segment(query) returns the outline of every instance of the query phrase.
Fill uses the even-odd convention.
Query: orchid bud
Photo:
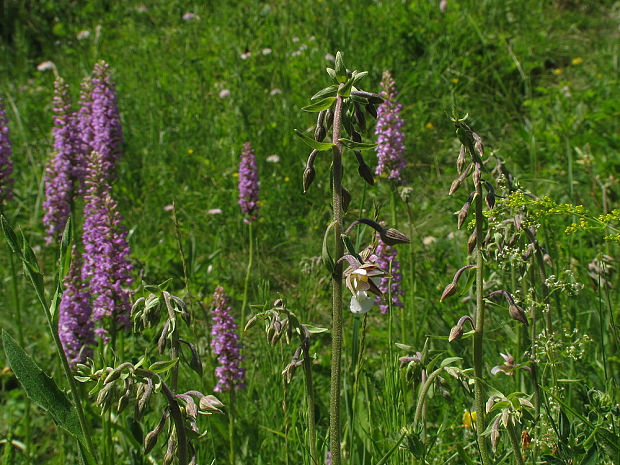
[[[409,243],[410,239],[404,234],[397,230],[393,228],[385,228],[381,230],[380,229],[379,233],[381,240],[386,244],[390,246],[405,243]]]
[[[333,126],[334,113],[331,108],[330,108],[326,110],[326,113],[324,117],[324,126],[328,129],[329,129]]]
[[[462,174],[466,161],[465,154],[466,156],[466,150],[464,145],[461,145],[461,147],[457,160],[457,173]]]
[[[357,125],[362,132],[366,131],[366,121],[365,116],[360,106],[357,102],[354,102],[354,118]]]
[[[367,111],[373,118],[377,119],[378,115],[377,114],[377,110],[374,104],[370,103],[369,103],[365,105],[366,112]]]
[[[468,246],[468,254],[471,254],[476,247],[477,243],[477,237],[476,230],[474,230],[474,232],[469,236],[467,244]]]
[[[362,141],[361,135],[354,129],[352,129],[351,134],[351,140],[355,141],[353,142],[357,142],[361,143]]]
[[[351,201],[352,197],[350,193],[346,188],[342,187],[342,208],[344,212],[347,212]]]
[[[370,185],[374,185],[374,178],[371,170],[369,166],[365,162],[361,153],[361,152],[356,150],[354,153],[358,162],[358,172],[361,177]]]
[[[449,335],[448,342],[452,342],[452,341],[460,339],[463,336],[464,332],[462,325],[455,325],[451,330]]]
[[[315,178],[316,174],[316,172],[313,166],[306,166],[306,167],[303,174],[303,192],[306,193]]]
[[[351,95],[359,96],[360,97],[365,98],[372,104],[380,104],[384,102],[384,99],[379,95],[374,93],[370,93],[365,91],[358,90],[356,91],[351,91]]]
[[[515,320],[520,322],[526,326],[529,326],[528,320],[525,313],[523,309],[515,304],[511,304],[510,306],[509,304],[509,314],[511,318]]]

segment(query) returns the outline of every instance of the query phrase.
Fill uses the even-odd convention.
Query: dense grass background
[[[421,349],[426,336],[431,336],[431,349],[465,357],[464,366],[472,365],[466,342],[448,346],[445,336],[467,304],[438,304],[441,290],[466,259],[465,232],[454,234],[459,201],[447,196],[459,147],[449,117],[453,108],[470,114],[470,125],[483,139],[488,152],[501,156],[524,187],[560,202],[582,204],[597,214],[618,208],[619,139],[618,24],[620,9],[617,2],[450,1],[444,14],[436,1],[339,2],[332,0],[289,2],[212,2],[191,4],[175,1],[127,2],[1,1],[0,94],[6,105],[13,142],[16,198],[5,211],[37,247],[46,271],[52,275],[56,251],[44,247],[42,213],[44,163],[51,150],[53,73],[37,71],[37,64],[50,59],[78,97],[79,83],[99,58],[109,62],[116,82],[126,144],[114,191],[130,235],[136,282],[158,283],[173,277],[173,287],[183,296],[182,269],[169,204],[177,206],[197,321],[192,329],[206,366],[204,379],[184,372],[183,384],[210,392],[214,384],[208,341],[208,300],[218,283],[232,296],[236,313],[240,307],[247,256],[247,231],[237,204],[237,170],[242,144],[249,140],[255,148],[260,175],[262,204],[256,238],[258,254],[250,286],[250,303],[262,306],[282,294],[304,321],[329,327],[329,286],[316,260],[330,215],[327,157],[317,159],[317,180],[306,196],[301,193],[301,177],[308,152],[292,131],[311,127],[313,118],[300,110],[314,92],[328,84],[326,55],[342,49],[348,67],[369,71],[367,90],[378,90],[382,71],[389,68],[399,88],[406,134],[408,183],[413,189],[412,204],[416,274],[415,298],[405,273],[406,301],[405,325],[394,340]],[[238,396],[236,435],[240,463],[309,463],[304,444],[304,391],[301,376],[285,389],[280,374],[290,357],[288,348],[269,348],[257,328],[246,337],[247,390]],[[541,238],[553,258],[555,275],[569,268],[586,287],[580,295],[556,297],[565,317],[555,325],[591,335],[586,357],[565,367],[566,386],[576,386],[568,398],[577,408],[589,388],[599,389],[618,401],[616,340],[609,332],[608,317],[618,317],[618,277],[610,293],[606,321],[598,320],[598,290],[593,292],[586,266],[600,251],[617,258],[618,246],[603,241],[601,233],[563,235],[572,218],[556,218],[546,221]],[[412,419],[413,402],[409,388],[395,368],[400,351],[388,345],[388,318],[375,311],[368,320],[367,355],[358,396],[356,421],[345,428],[350,463],[376,463]],[[431,400],[429,430],[443,430],[430,456],[438,463],[461,463],[454,445],[472,443],[473,435],[461,426],[463,410],[472,408],[468,393],[454,384],[451,401]],[[31,289],[20,279],[19,289],[29,323],[24,329],[28,348],[40,365],[55,373],[54,355]],[[2,378],[0,437],[23,438],[23,396],[8,374]],[[74,460],[71,442],[62,450],[63,439],[42,414],[33,426],[40,463]],[[329,367],[328,335],[314,342],[320,440],[326,441]],[[199,463],[226,463],[227,418],[215,416],[204,422],[210,433],[200,447]],[[2,248],[0,319],[2,327],[15,334],[6,247]],[[490,314],[487,366],[495,365],[507,347],[503,317]],[[393,187],[380,178],[376,186],[364,192],[366,216],[377,202],[388,220]],[[349,221],[357,217],[364,187],[349,159],[345,163],[345,185],[354,194]],[[155,335],[137,336],[127,357],[137,357]],[[396,226],[408,230],[406,207],[396,195]],[[345,355],[350,354],[351,317],[346,315]],[[604,375],[600,348],[606,345],[609,376]],[[400,252],[403,270],[409,270],[408,248]],[[119,432],[118,448],[132,448]],[[390,463],[406,463],[404,451]],[[280,155],[278,164],[265,161],[272,154]],[[493,379],[500,385],[511,385],[512,379]],[[83,29],[91,32],[86,39],[75,38]],[[213,208],[222,208],[222,215],[206,214]],[[371,153],[366,159],[373,168],[377,163]],[[181,19],[189,11],[200,19]],[[283,436],[288,429],[287,452]]]

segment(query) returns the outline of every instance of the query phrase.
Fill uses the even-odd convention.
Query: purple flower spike
[[[258,174],[254,152],[249,142],[244,143],[239,170],[239,193],[240,197],[238,202],[242,210],[249,218],[244,219],[245,223],[250,223],[256,219],[259,207],[258,200],[259,187],[258,182]]]
[[[213,337],[211,342],[214,352],[217,356],[218,366],[215,371],[218,381],[214,391],[219,392],[229,391],[233,387],[237,390],[244,388],[245,373],[245,369],[241,368],[240,363],[244,360],[240,354],[241,346],[239,340],[239,336],[236,332],[237,327],[231,314],[231,309],[228,304],[229,300],[221,286],[218,286],[214,293],[214,298],[212,314],[213,324],[211,332]]]
[[[13,180],[11,176],[13,171],[13,167],[11,159],[12,147],[9,135],[8,121],[1,98],[0,101],[0,210],[2,210],[3,205],[6,201],[11,200],[13,196],[12,192]]]
[[[121,217],[117,210],[117,204],[112,198],[110,185],[105,181],[102,155],[92,152],[89,162],[86,180],[86,193],[85,197],[83,242],[85,247],[82,280],[88,283],[93,302],[93,319],[101,323],[108,319],[106,326],[118,329],[129,329],[131,325],[130,319],[131,307],[129,301],[129,291],[123,287],[132,285],[130,274],[131,266],[129,262],[130,251],[127,241],[127,234],[121,223]],[[101,337],[107,337],[107,330],[99,327],[95,332]]]
[[[79,116],[81,137],[85,145],[86,152],[95,151],[99,153],[102,159],[103,173],[108,181],[116,177],[116,166],[122,155],[123,138],[122,129],[115,88],[115,84],[111,81],[109,67],[105,62],[101,61],[95,65],[92,80],[83,82],[81,101],[84,103]]]
[[[391,287],[391,298],[393,307],[403,308],[404,306],[401,299],[404,295],[404,291],[401,287],[402,278],[402,274],[400,270],[400,264],[397,258],[397,249],[388,245],[381,241],[378,232],[377,234],[378,244],[374,254],[377,256],[376,264],[384,270],[389,271],[391,261],[391,286],[389,285],[390,281],[390,277],[383,277],[378,286],[384,296],[388,296],[388,286]],[[389,304],[382,302],[378,296],[375,303],[380,305],[382,314],[386,314],[389,309]]]
[[[389,179],[393,180],[402,185],[406,183],[402,173],[406,166],[405,157],[404,132],[403,134],[402,129],[404,122],[400,116],[401,106],[396,98],[398,94],[394,81],[389,71],[385,71],[383,75],[381,96],[384,98],[384,102],[377,108],[377,122],[375,132],[377,136],[377,149],[378,163],[375,174],[379,175],[383,174],[387,175]]]
[[[91,318],[92,310],[87,286],[82,283],[80,274],[81,260],[74,244],[72,251],[72,263],[63,283],[65,287],[59,309],[59,336],[64,350],[70,363],[84,362],[86,358],[93,355],[93,346],[95,342],[94,324]]]
[[[46,241],[48,245],[58,242],[71,212],[71,204],[76,194],[81,191],[84,175],[85,159],[81,152],[77,126],[77,115],[71,108],[72,102],[69,93],[69,87],[61,77],[55,81],[55,93],[53,102],[54,120],[53,136],[54,140],[54,149],[46,167],[45,188],[46,199],[43,204],[44,212],[43,222],[46,227]]]

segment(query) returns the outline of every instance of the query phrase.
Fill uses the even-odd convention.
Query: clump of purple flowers
[[[71,212],[71,204],[76,194],[80,192],[83,183],[85,159],[81,151],[80,143],[77,126],[77,115],[71,108],[72,104],[68,85],[60,78],[55,81],[55,93],[53,101],[54,121],[53,135],[54,139],[54,151],[47,164],[45,182],[45,190],[46,198],[43,204],[44,212],[43,222],[46,226],[46,242],[50,244],[58,241],[60,237]]]
[[[1,98],[0,100],[0,210],[2,210],[3,204],[7,201],[12,199],[12,192],[13,180],[11,176],[13,170],[12,159],[11,161],[12,148],[9,134],[8,121]]]
[[[382,269],[391,271],[391,278],[384,276],[378,286],[384,296],[388,296],[388,293],[391,289],[391,299],[393,307],[403,308],[403,303],[401,299],[404,295],[404,291],[401,287],[402,278],[402,274],[400,270],[400,264],[397,258],[397,249],[384,243],[377,233],[378,244],[375,251],[376,258],[376,264]],[[386,314],[389,309],[389,304],[381,300],[378,296],[374,303],[379,304],[382,314]]]
[[[377,148],[378,164],[375,173],[376,175],[386,174],[388,178],[402,184],[406,184],[402,174],[406,164],[404,156],[405,154],[404,135],[402,128],[404,123],[400,115],[401,106],[396,98],[398,93],[395,87],[395,83],[390,73],[386,69],[381,83],[382,89],[381,95],[385,101],[377,108],[377,122],[375,130],[377,137]]]
[[[89,161],[86,179],[86,193],[85,197],[83,241],[85,249],[83,266],[81,276],[83,281],[88,283],[93,305],[93,319],[101,324],[107,322],[109,329],[129,329],[131,325],[130,317],[131,309],[128,290],[124,287],[133,284],[130,275],[131,266],[129,262],[130,251],[127,241],[127,233],[121,223],[121,217],[117,210],[117,205],[111,194],[111,188],[105,177],[103,157],[96,152],[92,152]],[[96,333],[102,337],[107,337],[107,328],[97,328]]]
[[[259,189],[258,180],[258,172],[254,152],[249,142],[246,142],[243,147],[239,170],[239,204],[242,210],[250,218],[243,221],[249,223],[255,220],[259,209],[258,198]]]
[[[219,392],[229,391],[233,387],[237,390],[245,387],[245,369],[241,368],[240,364],[243,359],[240,353],[241,346],[239,340],[239,336],[236,332],[237,327],[231,314],[231,309],[228,304],[229,300],[221,286],[217,286],[213,296],[214,299],[213,304],[212,317],[214,324],[211,331],[213,338],[211,344],[218,361],[218,366],[215,371],[218,381],[214,391]]]
[[[106,179],[113,179],[116,174],[116,166],[123,153],[123,136],[115,86],[111,79],[109,67],[103,60],[95,65],[92,78],[87,78],[83,81],[80,99],[80,110],[78,114],[78,125],[80,137],[82,141],[82,152],[89,155],[92,150],[98,152],[102,160],[102,173]]]
[[[64,281],[65,288],[59,309],[59,336],[64,350],[70,363],[84,362],[87,357],[91,357],[93,353],[92,347],[95,343],[94,323],[91,319],[92,311],[89,293],[86,285],[82,284],[80,277],[81,259],[74,244],[72,251],[72,262]]]

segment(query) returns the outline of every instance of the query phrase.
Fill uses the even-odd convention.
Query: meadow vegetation
[[[0,321],[4,351],[0,361],[0,450],[2,463],[201,464],[584,464],[620,464],[619,254],[620,232],[619,4],[612,1],[305,1],[184,2],[8,1],[0,3],[0,90],[12,146],[11,186],[0,170],[0,210],[3,216],[0,249]],[[81,84],[87,76],[114,84],[123,137],[84,149],[83,183],[74,185],[70,222],[50,226],[46,168],[58,150],[52,130],[62,76],[74,111],[82,106]],[[80,275],[81,254],[104,243],[96,221],[108,214],[111,233],[110,288],[98,281],[83,330],[96,326],[88,352],[68,347],[57,321],[65,284],[74,297],[104,267],[106,256],[88,255]],[[397,109],[405,167],[377,174],[377,121],[382,121],[384,98]],[[374,288],[384,295],[374,304]]]

